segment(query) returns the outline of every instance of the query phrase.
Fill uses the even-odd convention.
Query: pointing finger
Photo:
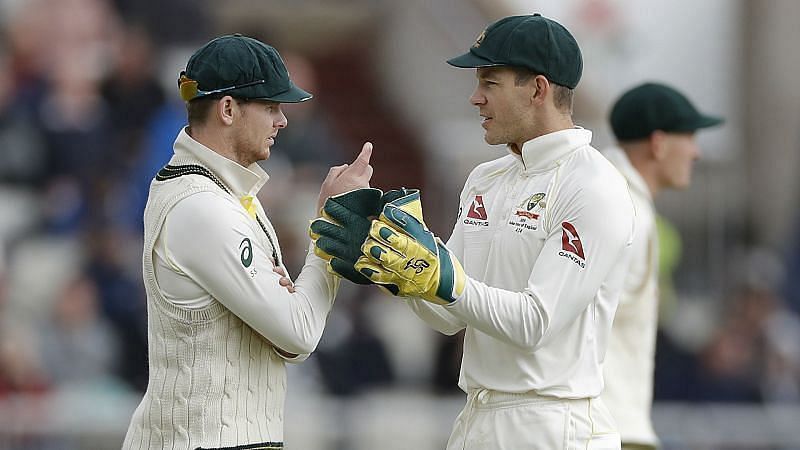
[[[363,146],[361,151],[353,163],[353,165],[365,166],[369,165],[372,152],[373,148],[373,144],[370,142],[366,142]]]

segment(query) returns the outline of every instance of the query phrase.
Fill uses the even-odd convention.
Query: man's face
[[[275,142],[279,129],[286,127],[288,122],[282,111],[279,103],[259,100],[238,101],[241,115],[237,128],[236,139],[236,152],[240,161],[246,166],[254,162],[268,159],[270,155],[270,148]]]
[[[503,144],[518,144],[524,142],[527,138],[526,128],[531,126],[530,109],[531,84],[536,85],[531,80],[527,85],[519,86],[515,85],[515,73],[507,67],[492,67],[488,68],[476,68],[477,85],[470,98],[470,103],[479,108],[479,112],[482,119],[482,126],[486,131],[484,138],[489,145]]]
[[[666,187],[681,189],[685,189],[690,185],[693,166],[694,161],[699,158],[699,149],[697,145],[694,132],[687,133],[664,133],[663,154],[661,162],[661,169],[662,179]]]

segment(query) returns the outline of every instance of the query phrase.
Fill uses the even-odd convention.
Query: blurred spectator
[[[101,93],[108,105],[110,125],[114,130],[114,151],[128,167],[137,157],[142,144],[141,135],[154,113],[164,103],[164,93],[154,74],[155,63],[151,39],[142,27],[135,25],[123,27],[120,38],[119,47],[115,53],[113,67],[101,85]]]
[[[118,173],[108,113],[108,107],[100,95],[99,84],[109,56],[109,46],[116,17],[103,0],[67,0],[55,3],[49,13],[59,17],[70,16],[70,20],[54,20],[48,33],[53,39],[41,51],[47,53],[46,83],[41,100],[37,106],[37,119],[44,134],[48,158],[48,194],[44,199],[54,201],[45,208],[50,213],[46,221],[49,229],[58,232],[74,233],[88,220],[88,212],[97,210],[88,206],[96,202],[107,180]]]
[[[766,351],[764,358],[764,372],[761,378],[761,392],[765,401],[786,403],[800,401],[800,320],[797,315],[788,311],[778,311],[767,320],[765,325]]]
[[[154,111],[142,133],[142,146],[137,153],[138,157],[134,162],[125,180],[120,181],[116,195],[117,204],[120,208],[116,212],[114,219],[117,224],[139,234],[143,229],[143,216],[149,190],[149,186],[155,175],[169,160],[172,154],[172,146],[179,130],[186,125],[186,112],[184,104],[178,102],[176,85],[176,91],[171,93],[173,101],[167,101]]]
[[[341,138],[335,134],[330,122],[320,108],[321,102],[317,101],[288,105],[285,109],[285,114],[292,126],[282,130],[275,145],[276,153],[289,159],[294,167],[294,181],[306,181],[312,184],[323,178],[331,166],[344,163],[349,155],[344,154]],[[321,95],[318,90],[315,68],[307,58],[297,53],[287,53],[284,57],[285,63],[294,82],[302,86],[308,86],[308,91],[317,96]]]
[[[113,0],[113,2],[122,15],[133,21],[142,23],[150,35],[158,36],[161,45],[201,41],[208,38],[211,26],[211,21],[209,16],[210,6],[207,0]]]
[[[48,391],[50,387],[42,368],[42,362],[33,336],[16,329],[10,327],[0,331],[0,398],[15,394],[39,394]]]
[[[450,336],[441,335],[437,334],[438,346],[435,358],[434,372],[433,377],[433,386],[436,392],[442,394],[453,394],[461,392],[458,386],[463,349],[464,330]]]
[[[57,385],[96,384],[107,379],[114,369],[116,358],[125,357],[119,353],[115,335],[109,324],[99,315],[98,294],[97,287],[91,279],[84,275],[67,284],[55,302],[51,317],[43,325],[41,331],[41,353],[44,357],[45,368],[51,381]]]
[[[320,370],[323,382],[331,394],[341,396],[357,394],[374,387],[390,385],[394,378],[394,372],[390,364],[385,346],[371,328],[371,324],[365,316],[365,302],[362,295],[358,295],[342,298],[340,293],[336,306],[330,315],[325,333],[315,354]],[[363,290],[358,288],[356,292]]]
[[[699,355],[697,378],[691,390],[691,400],[722,402],[755,402],[760,400],[758,388],[758,373],[761,342],[760,337],[764,322],[772,307],[773,299],[765,293],[750,291],[742,291],[734,301],[728,317],[711,341]]]
[[[102,226],[89,232],[86,245],[89,251],[88,274],[96,285],[101,302],[100,309],[118,334],[121,357],[118,368],[120,377],[135,389],[142,391],[146,388],[148,376],[147,367],[147,333],[145,300],[139,264],[130,262],[126,257],[138,258],[141,253],[141,243],[139,238],[133,236],[129,231],[108,226]]]
[[[41,183],[45,168],[45,151],[42,133],[35,126],[30,115],[30,111],[21,104],[20,99],[15,92],[16,88],[8,57],[4,50],[0,48],[0,162],[0,180],[4,183],[32,187]]]
[[[739,283],[731,296],[719,306],[724,312],[716,324],[712,324],[711,335],[695,350],[679,341],[686,336],[678,336],[676,330],[686,330],[680,327],[660,330],[658,334],[654,399],[680,401],[740,402],[795,402],[800,400],[800,318],[788,308],[784,299],[778,293],[787,273],[777,254],[763,248],[749,248],[737,251],[731,261],[729,278]],[[670,313],[682,307],[672,302]]]

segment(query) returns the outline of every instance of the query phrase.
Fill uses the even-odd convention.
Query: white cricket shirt
[[[525,143],[521,155],[512,154],[480,165],[470,174],[460,198],[460,213],[447,246],[461,261],[468,276],[465,291],[452,305],[440,306],[419,300],[408,300],[413,310],[437,330],[450,334],[467,327],[459,385],[464,391],[480,388],[516,393],[534,391],[539,394],[565,398],[597,397],[603,389],[602,366],[612,321],[628,262],[628,252],[634,228],[633,206],[624,179],[602,155],[590,146],[591,131],[575,128],[547,134]]]
[[[604,370],[606,385],[601,397],[616,420],[623,443],[651,445],[659,445],[652,425],[651,414],[655,350],[658,315],[658,242],[655,224],[655,211],[650,191],[644,180],[631,163],[624,151],[618,148],[610,148],[603,153],[619,170],[627,180],[636,210],[636,230],[631,252],[631,262],[611,332]]]

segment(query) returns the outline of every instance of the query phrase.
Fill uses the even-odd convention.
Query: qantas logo
[[[484,221],[488,220],[488,215],[485,208],[483,199],[481,195],[476,195],[471,204],[467,217],[470,218]]]
[[[581,241],[576,229],[570,222],[562,222],[562,250],[573,253],[582,259],[586,259],[585,258]]]
[[[582,268],[585,268],[585,256],[581,240],[575,227],[570,222],[562,222],[562,251],[559,252],[559,255],[570,259]]]

